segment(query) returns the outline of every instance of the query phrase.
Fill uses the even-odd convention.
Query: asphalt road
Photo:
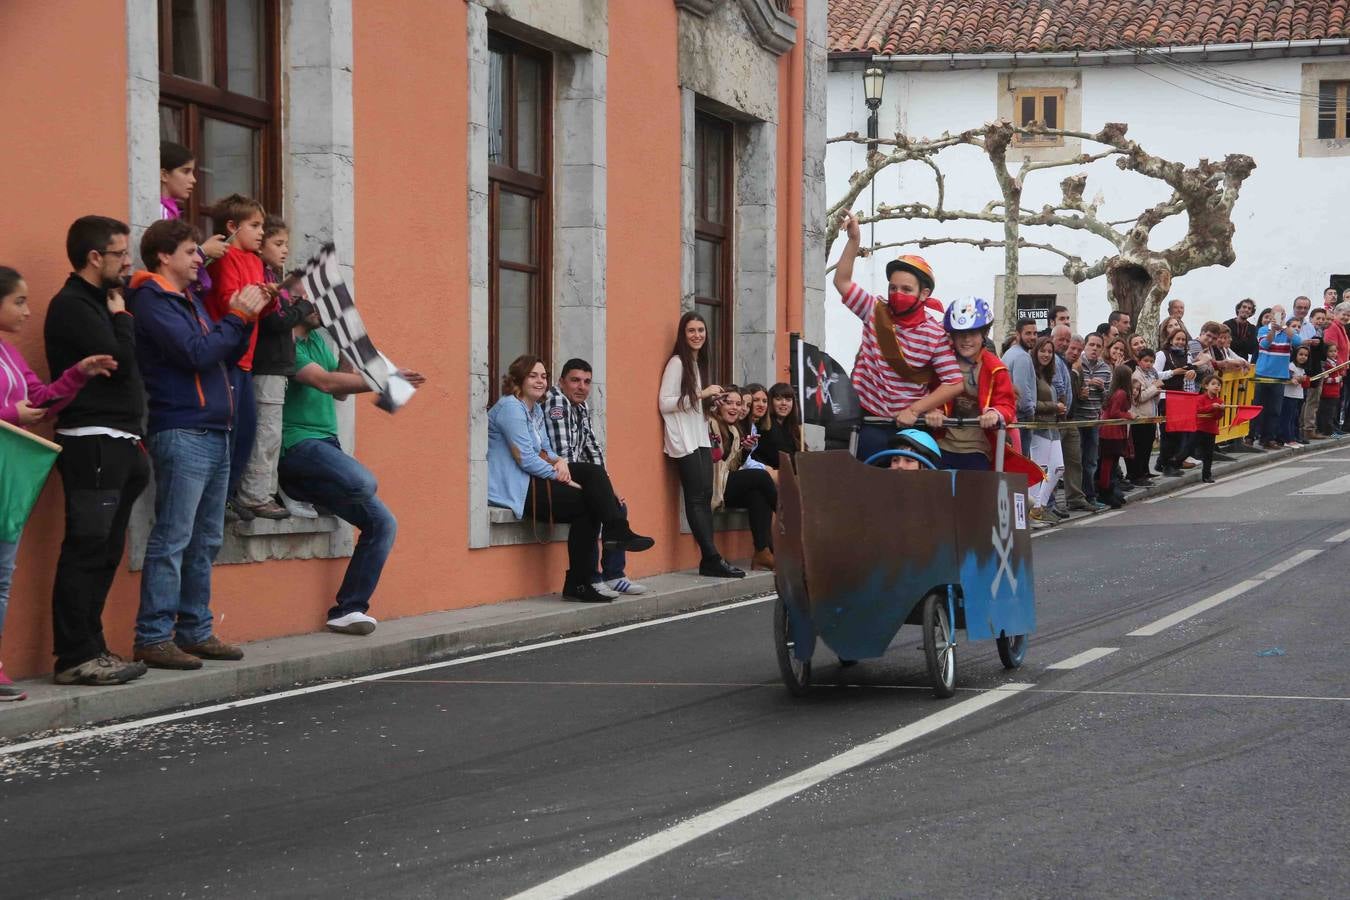
[[[1038,627],[1022,670],[1004,672],[991,643],[961,646],[958,696],[939,702],[927,691],[917,628],[904,628],[884,658],[841,671],[821,649],[815,661],[823,689],[795,700],[779,684],[771,641],[772,602],[754,602],[576,640],[455,663],[20,753],[0,753],[0,897],[253,896],[505,897],[534,889],[532,896],[643,897],[1349,897],[1350,655],[1346,655],[1350,450],[1304,457],[1036,537]],[[1048,667],[1095,650],[1099,657],[1073,669]]]

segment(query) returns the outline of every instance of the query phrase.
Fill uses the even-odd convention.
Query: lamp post
[[[868,149],[869,153],[876,151],[877,146],[875,142],[878,137],[879,119],[878,111],[881,104],[885,78],[885,70],[877,66],[869,66],[863,73],[865,104],[870,111],[868,119],[868,136],[869,140]]]

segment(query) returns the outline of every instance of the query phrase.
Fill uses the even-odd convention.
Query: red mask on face
[[[925,316],[923,303],[918,296],[905,293],[891,287],[888,296],[888,306],[896,323],[905,327],[912,327],[922,322]]]

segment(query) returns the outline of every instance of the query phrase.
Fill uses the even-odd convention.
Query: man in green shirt
[[[376,495],[377,483],[371,472],[342,449],[337,436],[336,400],[370,390],[362,377],[340,365],[336,355],[324,338],[317,312],[311,312],[296,329],[296,359],[283,410],[282,453],[278,469],[281,487],[290,498],[323,506],[358,529],[360,534],[333,607],[328,612],[327,628],[338,633],[366,635],[375,630],[376,620],[368,614],[370,600],[396,537],[396,519]],[[400,369],[400,374],[415,386],[424,383],[424,377],[412,371]]]

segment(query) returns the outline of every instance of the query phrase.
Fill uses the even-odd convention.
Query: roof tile
[[[1084,51],[1125,48],[1350,37],[1350,0],[829,0],[829,45],[832,52],[865,52],[892,55],[943,53]]]

